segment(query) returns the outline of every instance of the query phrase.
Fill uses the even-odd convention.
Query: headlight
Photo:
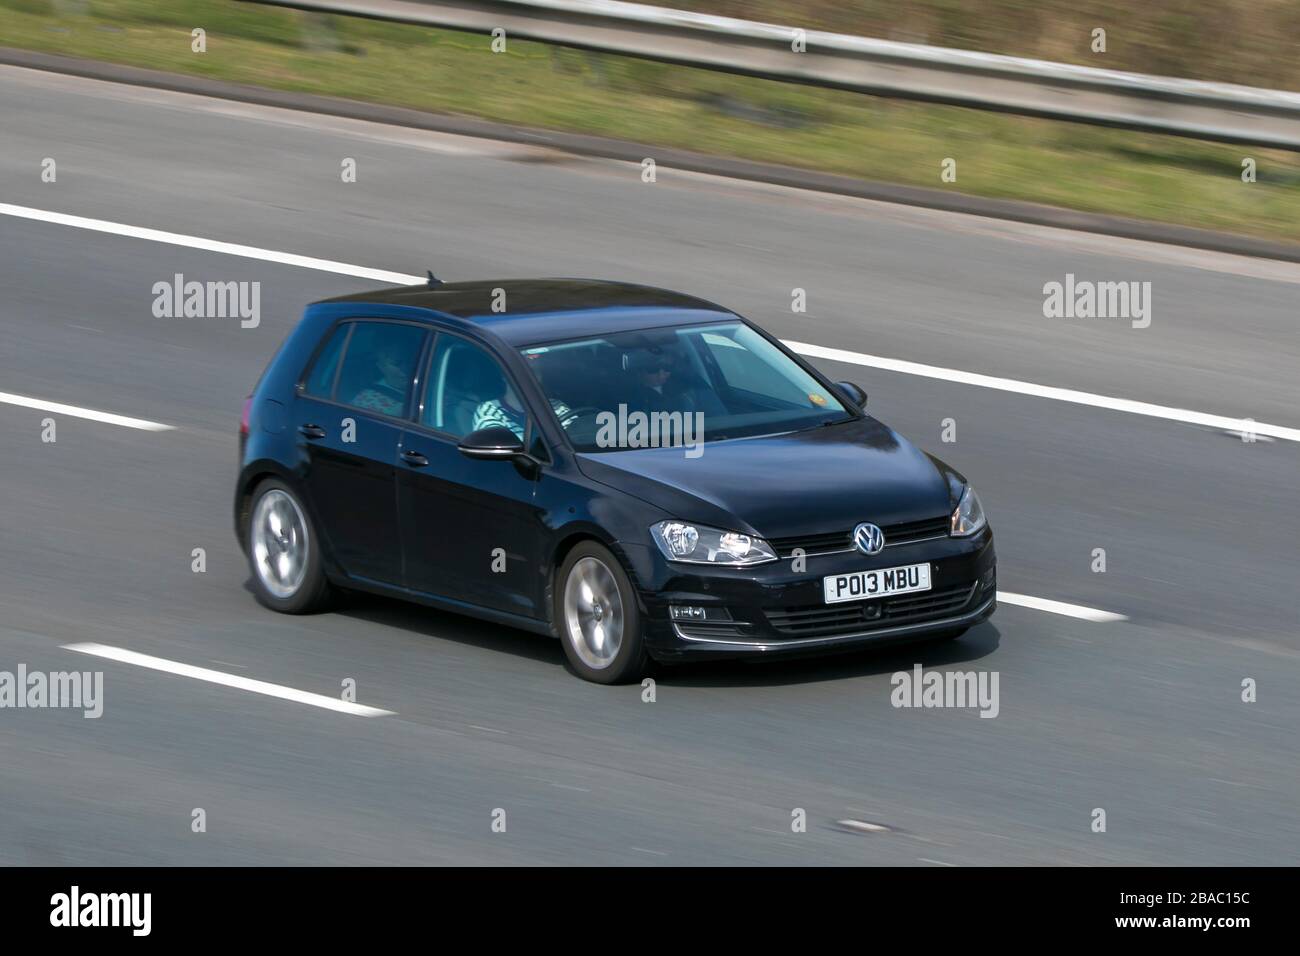
[[[651,527],[651,536],[668,561],[731,566],[747,566],[776,560],[777,556],[769,544],[762,539],[741,533],[721,530],[679,521],[663,521]]]
[[[967,485],[957,507],[951,515],[951,535],[963,537],[974,535],[986,526],[986,518],[980,501],[973,488]]]

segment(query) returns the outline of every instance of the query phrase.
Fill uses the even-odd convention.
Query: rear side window
[[[336,374],[351,325],[349,322],[337,326],[317,357],[304,383],[304,392],[310,396],[328,399],[332,398]]]
[[[426,334],[425,330],[417,326],[393,323],[360,321],[355,323],[340,368],[333,400],[345,404],[395,417],[405,416],[409,401],[413,374],[422,350]]]

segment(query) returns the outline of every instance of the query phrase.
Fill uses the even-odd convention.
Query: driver
[[[671,411],[672,394],[668,384],[672,377],[672,358],[661,349],[638,349],[628,355],[628,369],[633,378],[632,401],[628,401],[628,407],[638,411]]]
[[[658,348],[647,348],[629,352],[627,367],[632,376],[632,400],[628,402],[628,408],[648,413],[657,412],[686,412],[694,409],[695,403],[691,390],[674,381],[675,367],[675,355],[666,349]]]

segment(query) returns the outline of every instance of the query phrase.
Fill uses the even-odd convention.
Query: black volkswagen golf
[[[683,294],[621,283],[563,279],[442,284],[431,277],[429,284],[348,296],[311,304],[245,403],[234,523],[260,601],[279,612],[300,613],[322,608],[336,586],[391,595],[560,638],[572,667],[586,679],[610,684],[640,679],[650,659],[664,662],[749,655],[807,654],[895,641],[955,637],[992,614],[997,600],[993,536],[974,490],[961,475],[864,412],[867,396],[853,383],[832,383],[758,327],[722,307]]]

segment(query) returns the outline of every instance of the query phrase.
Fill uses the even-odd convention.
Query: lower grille
[[[812,605],[775,609],[765,609],[764,613],[771,626],[781,634],[802,637],[832,636],[947,617],[959,612],[974,598],[977,582],[956,587],[890,598],[881,601],[861,602],[844,605]]]
[[[750,636],[748,631],[744,630],[744,622],[728,624],[697,624],[674,622],[674,626],[677,632],[683,636],[705,640],[713,640],[729,638],[742,638]]]

